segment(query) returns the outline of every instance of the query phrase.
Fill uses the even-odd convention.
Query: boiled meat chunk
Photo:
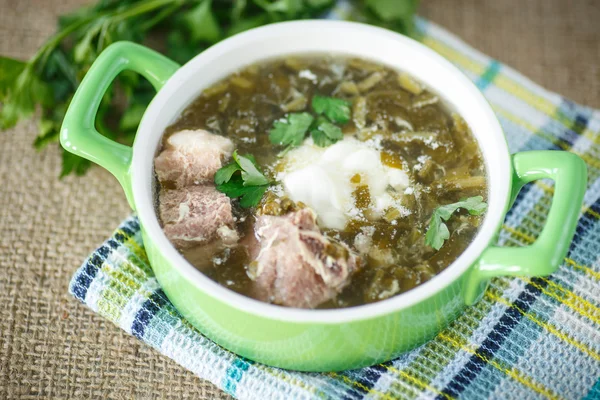
[[[163,190],[159,195],[159,212],[165,234],[175,247],[183,249],[198,245],[207,244],[216,239],[220,239],[223,245],[234,245],[239,238],[235,228],[230,200],[227,196],[217,191],[215,187],[211,186],[191,186],[174,190]]]
[[[155,160],[155,171],[160,182],[173,182],[176,188],[208,183],[213,181],[215,172],[222,167],[223,161],[230,157],[234,148],[233,143],[227,138],[201,130],[184,130],[171,135],[166,141],[164,149]]]
[[[166,140],[165,148],[154,160],[155,171],[161,184],[159,195],[159,215],[166,235],[175,247],[181,250],[200,245],[229,246],[237,242],[238,236],[235,226],[230,199],[225,195],[217,191],[213,182],[215,173],[232,154],[233,144],[229,139],[203,130],[183,130],[172,135]],[[175,189],[166,189],[174,185]]]
[[[286,306],[302,308],[312,308],[335,297],[348,283],[351,275],[358,267],[360,260],[343,244],[334,242],[324,236],[317,226],[315,213],[307,208],[282,216],[263,215],[258,217],[255,227],[256,245],[250,252],[254,260],[248,273],[257,285],[256,292],[263,300]]]

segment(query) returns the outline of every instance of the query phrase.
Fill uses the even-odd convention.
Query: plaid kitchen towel
[[[469,399],[488,397],[522,399],[537,398],[600,399],[600,160],[600,112],[577,105],[536,85],[516,72],[476,51],[437,26],[420,19],[421,41],[452,61],[473,80],[491,103],[503,126],[511,151],[546,149],[570,151],[584,158],[589,169],[589,183],[577,231],[569,252],[558,271],[551,276],[538,278],[502,278],[494,280],[482,300],[472,307],[433,340],[393,361],[358,370],[335,373],[304,373],[287,371],[258,364],[237,356],[205,338],[179,315],[160,289],[146,258],[136,217],[128,218],[107,241],[91,255],[73,277],[70,292],[90,308],[199,376],[212,382],[235,397],[297,399],[303,398],[384,399],[406,398]],[[525,187],[507,216],[499,240],[504,247],[529,245],[541,229],[552,198],[553,183],[543,181]]]

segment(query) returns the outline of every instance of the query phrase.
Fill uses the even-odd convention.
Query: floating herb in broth
[[[273,60],[248,67],[205,90],[165,132],[163,142],[178,131],[202,129],[229,139],[235,149],[232,159],[225,160],[214,178],[216,189],[230,197],[235,223],[230,228],[238,231],[239,239],[233,246],[203,245],[182,249],[184,256],[211,278],[231,289],[258,299],[291,306],[329,308],[346,307],[378,301],[409,290],[430,279],[452,263],[466,248],[476,235],[486,209],[487,187],[485,168],[478,145],[465,122],[447,106],[437,94],[409,75],[366,60],[326,56],[300,56]],[[265,262],[254,248],[259,237],[277,242],[291,240],[286,236],[269,236],[261,221],[267,221],[289,235],[300,235],[312,257],[327,268],[344,272],[343,282],[326,283],[335,280],[324,273],[315,273],[318,290],[298,284],[315,301],[297,301],[296,293],[264,293],[260,275]],[[340,209],[330,210],[333,197],[339,197]],[[279,276],[268,288],[283,284],[287,280]],[[296,217],[304,219],[295,226],[289,222]],[[284,262],[274,262],[280,275]]]
[[[216,189],[231,198],[240,198],[239,205],[243,208],[255,207],[260,201],[268,187],[270,182],[259,170],[254,161],[254,157],[250,155],[246,156],[238,155],[235,150],[232,155],[233,159],[231,163],[219,169],[215,174],[214,178]]]
[[[450,235],[448,228],[443,221],[448,221],[452,214],[460,208],[467,210],[472,215],[480,215],[486,211],[488,205],[483,200],[482,196],[476,196],[436,208],[430,220],[425,239],[425,244],[437,250],[439,250],[443,245],[445,240],[449,239]]]

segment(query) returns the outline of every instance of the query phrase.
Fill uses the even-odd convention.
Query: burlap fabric
[[[85,256],[106,238],[129,212],[120,188],[111,175],[96,167],[84,179],[70,177],[62,181],[56,179],[60,169],[60,157],[56,147],[38,153],[30,146],[36,132],[36,122],[32,121],[0,134],[0,320],[0,398],[214,398],[227,397],[211,384],[203,381],[86,309],[67,294],[68,281]],[[446,27],[479,49],[514,67],[543,85],[576,101],[600,108],[600,6],[595,0],[566,2],[558,0],[496,1],[424,0],[421,14]],[[27,58],[54,29],[56,16],[85,2],[74,0],[0,0],[0,54]]]

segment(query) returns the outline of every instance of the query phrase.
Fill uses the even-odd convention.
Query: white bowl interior
[[[139,127],[133,151],[132,178],[134,200],[140,220],[147,232],[181,273],[205,292],[237,308],[266,317],[288,321],[333,323],[371,318],[410,306],[438,292],[465,272],[489,244],[503,218],[510,187],[510,160],[508,148],[501,128],[488,103],[473,83],[454,66],[438,54],[415,41],[390,31],[362,24],[337,21],[296,21],[271,25],[246,32],[221,42],[197,56],[177,71],[152,101],[145,114]],[[410,291],[377,303],[344,309],[328,310],[306,310],[285,308],[260,302],[243,296],[221,286],[198,271],[181,256],[163,234],[154,210],[152,189],[153,179],[153,158],[163,132],[200,93],[203,89],[245,66],[262,60],[292,54],[315,54],[319,53],[334,54],[364,58],[407,72],[431,87],[465,119],[480,145],[488,172],[489,208],[479,233],[469,247],[453,264],[429,281]]]

